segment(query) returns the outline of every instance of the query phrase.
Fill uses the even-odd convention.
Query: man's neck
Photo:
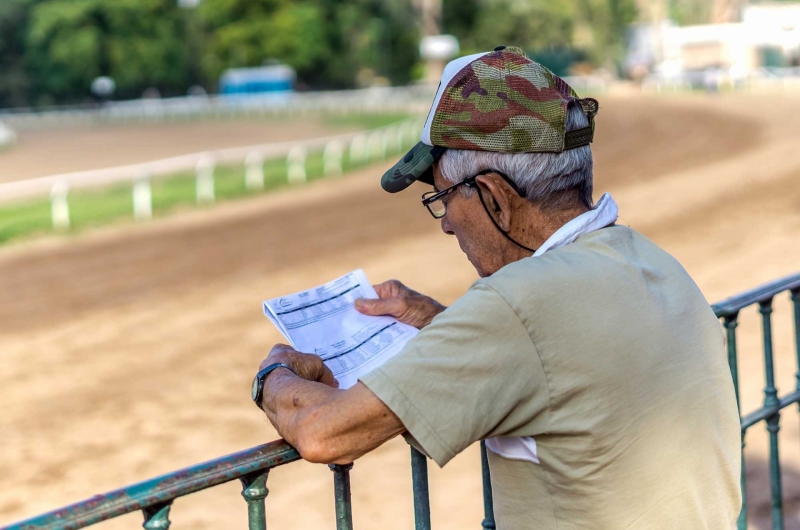
[[[519,242],[530,248],[537,249],[549,239],[554,233],[568,222],[589,210],[584,206],[554,211],[545,210],[533,205],[520,210],[520,222],[515,222],[510,235]],[[530,255],[528,251],[517,247],[521,252],[520,258]]]

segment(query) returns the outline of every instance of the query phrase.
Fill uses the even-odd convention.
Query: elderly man
[[[456,59],[446,67],[419,144],[381,179],[385,190],[396,193],[416,181],[434,185],[422,201],[446,234],[453,235],[481,278],[449,308],[392,280],[376,287],[380,299],[356,301],[357,309],[369,315],[388,314],[421,330],[402,352],[346,390],[340,390],[320,358],[277,344],[261,366],[271,372],[263,381],[263,407],[273,425],[308,461],[330,463],[349,463],[403,432],[441,467],[478,439],[487,441],[497,523],[500,529],[731,529],[740,511],[740,437],[738,413],[719,324],[699,289],[676,260],[634,230],[616,224],[616,206],[608,194],[593,205],[591,143],[598,102],[579,98],[565,82],[515,48],[498,47],[495,51]]]

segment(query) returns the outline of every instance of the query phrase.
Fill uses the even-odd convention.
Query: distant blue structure
[[[220,79],[220,93],[224,95],[242,95],[272,93],[283,93],[292,91],[296,77],[296,73],[293,68],[285,65],[273,65],[260,67],[228,69],[224,72]]]

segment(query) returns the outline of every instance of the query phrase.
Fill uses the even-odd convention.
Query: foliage
[[[612,65],[622,59],[622,46],[627,26],[636,18],[636,0],[444,0],[443,21],[445,31],[460,37],[463,53],[473,53],[490,49],[499,44],[514,45],[524,48],[532,57],[544,59],[544,64],[558,70],[565,56],[588,57],[595,66]],[[548,64],[547,59],[555,59],[554,64]]]
[[[414,15],[409,0],[300,0],[204,0],[198,11],[209,36],[203,66],[208,79],[216,79],[225,68],[237,66],[258,66],[270,58],[296,67],[301,83],[320,88],[354,86],[367,69],[367,77],[381,76],[395,83],[408,82],[411,68],[416,60],[417,32]]]
[[[31,88],[32,80],[26,64],[25,49],[25,31],[28,25],[31,11],[37,0],[1,0],[0,5],[0,107],[23,106],[29,103],[27,96]]]
[[[79,100],[86,96],[92,80],[99,75],[108,75],[116,81],[118,97],[138,97],[144,88],[154,87],[167,94],[183,92],[189,60],[187,49],[182,37],[185,33],[183,14],[176,6],[174,0],[117,0],[110,2],[103,0],[45,0],[34,7],[26,37],[26,49],[31,73],[38,83],[35,89],[40,95],[50,95],[58,100]]]
[[[259,66],[275,61],[290,65],[298,71],[298,88],[342,88],[375,83],[405,84],[421,71],[417,45],[420,37],[419,0],[202,0],[196,9],[182,9],[175,0],[0,0],[0,107],[90,102],[89,86],[95,77],[106,74],[117,82],[116,99],[139,97],[146,88],[154,87],[164,96],[185,94],[190,85],[202,85],[212,92],[221,73],[229,67]],[[554,68],[568,57],[583,57],[595,66],[610,66],[621,59],[624,33],[636,14],[634,0],[442,0],[442,31],[459,37],[464,54],[487,50],[499,44],[519,45],[535,57],[554,58]],[[698,0],[670,0],[673,6],[693,6]]]
[[[678,25],[687,25],[706,24],[710,23],[712,10],[713,6],[711,2],[706,2],[699,0],[669,0],[667,5],[670,19],[674,20]]]

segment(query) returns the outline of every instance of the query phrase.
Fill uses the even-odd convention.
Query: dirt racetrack
[[[337,127],[311,120],[305,121],[239,119],[218,121],[204,120],[187,122],[159,123],[34,130],[19,132],[17,144],[0,153],[0,183],[71,172],[105,168],[138,163],[209,150],[304,139],[342,133],[355,128]]]
[[[260,312],[260,300],[320,283],[360,266],[375,281],[394,277],[449,304],[467,289],[476,276],[454,241],[444,236],[417,201],[423,188],[392,196],[380,191],[377,181],[382,165],[348,177],[135,226],[118,226],[71,238],[34,241],[0,249],[0,524],[11,521],[155,475],[273,439],[277,435],[249,401],[249,387],[256,366],[280,337]],[[621,207],[621,220],[655,240],[682,261],[711,302],[800,269],[800,124],[793,118],[800,109],[800,100],[782,96],[678,96],[658,98],[631,96],[603,96],[596,143],[596,194],[610,190]],[[390,530],[413,527],[408,448],[397,439],[357,462],[352,473],[355,527]],[[334,528],[331,473],[324,466],[296,463],[271,472],[268,517],[270,528]],[[478,528],[481,519],[479,454],[474,446],[442,470],[430,465],[433,526],[438,529]],[[246,513],[237,482],[176,501],[171,514],[175,529],[244,528]],[[785,409],[781,431],[787,528],[800,528],[800,424],[796,410]],[[740,327],[740,371],[745,412],[756,408],[762,400],[763,368],[755,310],[749,310]],[[752,527],[767,528],[766,435],[758,426],[746,437]],[[777,387],[785,393],[795,386],[789,305],[783,296],[775,305]],[[133,513],[99,528],[137,528],[142,516]]]

